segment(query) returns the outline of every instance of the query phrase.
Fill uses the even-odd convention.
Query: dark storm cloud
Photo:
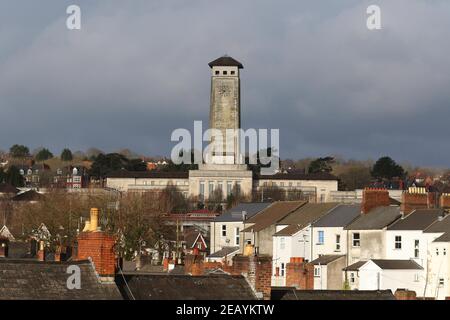
[[[174,128],[192,128],[194,119],[207,121],[209,106],[209,61],[227,52],[245,64],[242,76],[243,127],[280,128],[282,158],[338,154],[346,157],[373,158],[388,154],[398,159],[420,164],[449,165],[450,150],[447,146],[450,92],[450,3],[446,1],[406,0],[376,1],[382,10],[382,31],[369,31],[366,27],[366,7],[373,2],[355,1],[186,1],[79,1],[82,11],[82,31],[68,31],[65,27],[65,9],[72,1],[47,1],[31,4],[27,1],[4,1],[0,6],[0,106],[1,110],[0,149],[6,149],[14,143],[23,143],[33,147],[44,145],[56,151],[66,146],[83,149],[93,146],[110,151],[125,147],[149,154],[169,154],[171,148],[170,135]]]

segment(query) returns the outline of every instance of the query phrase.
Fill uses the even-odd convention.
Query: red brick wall
[[[414,210],[419,209],[434,208],[436,201],[436,197],[435,193],[414,193],[404,192],[402,195],[402,199],[401,210],[405,216],[409,214]]]
[[[377,207],[384,206],[389,206],[390,204],[389,192],[385,189],[375,188],[367,188],[363,190],[363,196],[361,206],[361,212],[364,214]]]
[[[299,289],[310,290],[314,289],[314,265],[307,263],[294,261],[290,260],[292,261],[286,265],[286,286],[291,287],[295,287]]]
[[[233,258],[233,264],[230,266],[217,262],[204,262],[202,255],[186,255],[184,261],[185,274],[190,274],[194,276],[204,275],[209,270],[220,268],[224,271],[229,273],[232,275],[244,275],[255,291],[262,293],[264,299],[269,299],[271,292],[272,261],[272,257],[266,256],[251,256],[235,255]]]
[[[398,290],[395,291],[395,296],[396,300],[416,300],[416,292],[414,291],[398,289]]]
[[[257,263],[255,279],[255,288],[257,292],[263,292],[263,298],[266,300],[270,299],[271,291],[272,264],[272,257],[257,257]]]
[[[444,194],[442,196],[441,194],[440,201],[440,207],[443,208],[448,208],[446,209],[450,208],[450,195]]]
[[[113,236],[108,235],[104,232],[83,232],[78,237],[78,254],[77,259],[80,260],[91,258],[95,266],[97,273],[101,276],[114,276],[115,272],[116,262],[115,251],[114,253],[115,240]]]

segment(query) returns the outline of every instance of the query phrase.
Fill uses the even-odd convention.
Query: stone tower
[[[213,164],[238,164],[239,150],[239,135],[231,136],[227,134],[227,129],[239,130],[241,126],[240,111],[240,82],[239,73],[243,66],[240,62],[228,56],[223,56],[209,63],[212,73],[211,77],[210,112],[210,128],[220,131],[223,143],[221,152],[213,151],[211,155]],[[216,140],[213,135],[212,140],[219,143],[219,139]]]
[[[222,199],[226,199],[235,190],[239,190],[238,192],[243,195],[251,195],[253,184],[253,173],[248,168],[243,159],[239,159],[240,150],[239,143],[239,135],[233,136],[231,141],[225,141],[226,133],[227,129],[240,129],[240,84],[239,71],[244,68],[241,63],[234,59],[228,56],[223,56],[209,63],[212,72],[211,79],[210,114],[210,129],[216,129],[223,137],[223,141],[226,146],[222,146],[222,150],[220,154],[210,149],[206,156],[205,163],[199,165],[197,170],[189,170],[189,196],[196,197],[201,201],[206,200],[212,196],[217,197],[220,189],[222,194]],[[213,133],[212,140],[215,141]],[[228,145],[232,147],[227,150]],[[212,145],[208,143],[208,148]]]

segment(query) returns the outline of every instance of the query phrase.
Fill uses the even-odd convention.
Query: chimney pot
[[[90,231],[97,231],[98,227],[98,221],[99,209],[97,208],[91,208],[90,213]]]

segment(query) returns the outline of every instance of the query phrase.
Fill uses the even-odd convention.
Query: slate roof
[[[254,225],[250,226],[243,230],[243,232],[258,232],[265,229],[270,226],[275,224],[291,213],[295,210],[302,206],[307,202],[304,201],[277,201],[262,211],[252,217],[245,222],[248,223],[254,223]]]
[[[268,202],[256,202],[254,203],[240,203],[236,206],[226,211],[215,219],[212,221],[217,222],[225,222],[242,221],[242,212],[245,211],[247,215],[247,220],[253,216],[266,208],[272,204]]]
[[[345,227],[360,215],[361,209],[360,205],[339,205],[334,208],[324,216],[318,219],[313,225],[315,227]]]
[[[424,231],[424,233],[433,233],[446,232],[450,232],[450,215],[446,215],[445,217],[441,218],[439,218],[427,228]]]
[[[119,290],[115,284],[103,284],[99,282],[92,265],[89,261],[53,262],[42,262],[30,260],[20,260],[0,259],[0,300],[100,300],[104,299],[113,300],[122,299]],[[81,289],[69,290],[66,285],[69,275],[67,269],[69,265],[77,265],[81,271]]]
[[[430,226],[434,222],[438,219],[439,216],[443,216],[444,212],[442,209],[419,209],[414,211],[405,217],[398,220],[391,225],[386,229],[391,230],[423,230]]]
[[[343,257],[345,257],[345,255],[323,255],[312,261],[311,260],[311,264],[316,265],[328,265],[328,264],[337,260]]]
[[[422,270],[423,268],[413,260],[406,260],[386,259],[370,259],[374,263],[379,267],[384,270]],[[357,271],[364,265],[368,262],[368,261],[359,261],[355,263],[343,269],[343,270],[348,271]]]
[[[395,300],[395,297],[390,290],[319,290],[300,290],[290,287],[272,287],[271,296],[271,300]]]
[[[386,206],[375,208],[365,214],[361,214],[360,217],[355,220],[343,229],[350,230],[373,230],[382,229],[388,226],[396,220],[401,217],[400,208],[396,206]]]
[[[167,172],[155,170],[147,171],[136,171],[118,170],[107,174],[107,178],[143,178],[166,179],[189,179],[189,171],[179,171]]]
[[[222,249],[215,252],[208,256],[208,258],[223,258],[237,251],[239,251],[239,246],[226,246],[222,248]]]
[[[358,271],[360,267],[362,267],[368,261],[362,260],[348,266],[343,269],[345,271]]]
[[[289,236],[294,234],[328,213],[332,209],[337,206],[337,203],[307,203],[296,210],[277,223],[280,225],[290,225],[274,234],[276,236]]]
[[[243,64],[231,57],[226,55],[223,56],[207,64],[211,67],[211,68],[215,66],[235,66],[239,68],[239,69],[243,69]]]
[[[450,232],[447,232],[445,233],[439,237],[434,240],[433,242],[450,242]]]
[[[312,173],[308,174],[300,173],[279,173],[272,175],[265,175],[257,174],[254,179],[281,180],[317,180],[321,181],[326,180],[337,180],[339,179],[335,176],[329,173],[323,172],[319,172],[321,173]]]
[[[408,269],[415,269],[419,270],[423,269],[422,267],[413,260],[403,260],[383,259],[372,259],[371,261],[373,262],[382,269],[388,270],[401,269],[401,270]]]
[[[124,278],[128,285],[127,287],[121,275],[116,277],[116,282],[125,299],[133,299],[133,295],[136,300],[255,300],[256,298],[246,279],[242,276],[234,276],[223,274],[210,274],[205,276],[173,275],[124,274]]]

